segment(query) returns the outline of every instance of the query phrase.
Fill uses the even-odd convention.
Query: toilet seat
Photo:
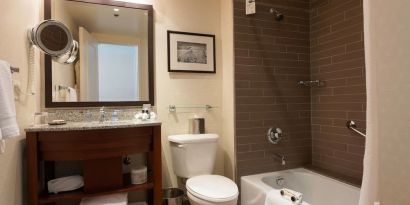
[[[207,201],[214,202],[224,202],[234,200],[238,197],[239,194],[237,185],[233,181],[228,178],[222,176],[216,175],[202,175],[200,176],[193,177],[187,180],[186,187],[188,192],[194,196]]]

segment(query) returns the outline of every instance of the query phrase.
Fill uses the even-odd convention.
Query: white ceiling
[[[148,27],[148,20],[147,11],[143,10],[120,7],[110,6],[63,0],[55,0],[58,5],[60,2],[63,9],[64,7],[67,13],[79,27],[81,26],[87,29],[91,33],[101,33],[106,34],[128,36],[142,38],[147,36]],[[113,15],[116,13],[120,14],[117,18]],[[114,8],[120,9],[116,12],[115,13]]]

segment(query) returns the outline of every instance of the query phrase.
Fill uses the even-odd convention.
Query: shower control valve
[[[268,130],[267,137],[270,143],[274,144],[278,144],[282,138],[282,130],[279,128],[274,128],[272,127]]]

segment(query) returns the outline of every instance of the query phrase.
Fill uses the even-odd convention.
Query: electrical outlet
[[[246,15],[248,15],[255,14],[256,12],[256,0],[245,0],[246,2]]]

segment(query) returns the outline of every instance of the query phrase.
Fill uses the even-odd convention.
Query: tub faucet
[[[286,164],[286,160],[284,155],[276,154],[275,152],[274,157],[275,157],[281,160],[282,167],[283,166],[287,165]]]

